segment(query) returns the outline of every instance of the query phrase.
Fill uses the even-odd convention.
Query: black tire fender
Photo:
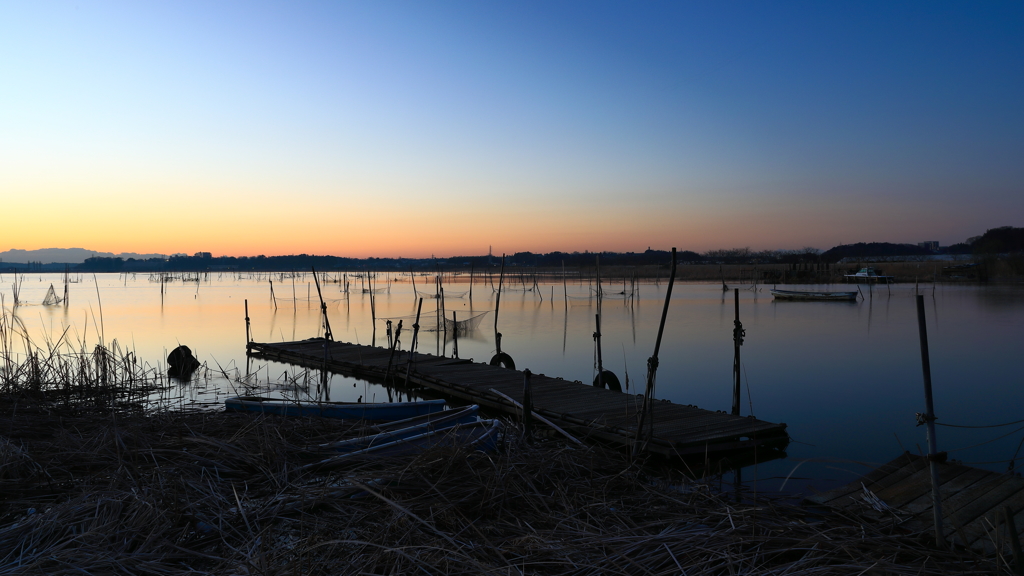
[[[511,356],[506,353],[498,353],[492,357],[489,363],[492,366],[501,366],[505,368],[515,370],[515,365],[514,361]]]

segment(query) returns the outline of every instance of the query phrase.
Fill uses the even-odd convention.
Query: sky
[[[646,249],[793,249],[875,241],[956,243],[1000,225],[1024,226],[1024,2],[580,2],[382,1],[348,2],[18,2],[0,0],[0,250],[80,247],[105,252],[169,253],[208,251],[216,255],[328,254],[357,257],[428,257],[528,251],[642,251]]]

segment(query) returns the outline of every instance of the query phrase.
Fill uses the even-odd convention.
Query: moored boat
[[[316,463],[305,465],[302,469],[320,469],[345,463],[358,457],[370,457],[393,456],[418,452],[437,446],[445,446],[462,447],[473,450],[488,452],[496,450],[499,434],[504,426],[496,418],[457,425],[447,428],[429,431],[405,438],[378,443],[365,448],[336,455]]]
[[[373,427],[379,431],[377,433],[321,445],[321,449],[342,452],[352,452],[362,450],[383,444],[414,437],[429,432],[449,429],[457,426],[471,424],[478,421],[479,404],[458,408]]]
[[[796,291],[790,290],[772,289],[771,292],[777,300],[825,301],[856,301],[858,292],[854,291]]]
[[[317,416],[329,418],[383,421],[400,420],[442,411],[445,406],[445,400],[428,400],[408,402],[384,403],[320,402],[297,402],[253,396],[242,396],[225,399],[225,411],[235,411],[254,412],[284,416]]]
[[[862,282],[878,282],[889,283],[893,281],[893,276],[889,276],[880,274],[872,267],[864,267],[854,274],[847,274],[843,276],[847,281]]]

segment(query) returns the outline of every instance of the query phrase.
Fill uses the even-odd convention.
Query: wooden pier
[[[1012,549],[1004,511],[1009,507],[1016,538],[1020,539],[1019,529],[1024,527],[1024,479],[1012,474],[982,470],[951,462],[939,463],[940,491],[944,536],[948,543],[990,553],[997,551],[1008,554]],[[934,532],[931,480],[927,458],[907,452],[863,477],[842,487],[810,497],[809,502],[827,506],[841,512],[852,513],[879,525],[890,525],[901,530],[924,533],[930,537]],[[882,504],[875,502],[865,489],[875,496]]]
[[[404,382],[409,367],[408,383],[430,389],[439,395],[517,416],[519,410],[510,402],[489,390],[493,389],[516,399],[523,398],[524,372],[472,361],[417,353],[409,364],[409,351],[396,351],[392,360],[390,349],[330,341],[325,358],[324,339],[292,342],[247,344],[247,353],[254,356],[315,369],[325,368],[330,371],[382,382],[388,370],[389,360],[394,381]],[[646,451],[667,456],[681,456],[751,449],[758,446],[777,447],[787,444],[786,426],[656,399],[644,427],[652,431],[644,447]],[[642,396],[621,393],[535,373],[531,379],[533,410],[582,438],[590,438],[626,447],[632,446],[642,405]]]

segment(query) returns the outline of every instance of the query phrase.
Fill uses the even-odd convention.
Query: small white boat
[[[854,274],[843,275],[848,281],[861,282],[878,282],[889,283],[893,280],[893,276],[889,276],[878,274],[876,270],[872,267],[864,267]]]
[[[776,300],[822,301],[856,301],[858,292],[854,291],[799,291],[775,289],[771,289],[772,294]]]

